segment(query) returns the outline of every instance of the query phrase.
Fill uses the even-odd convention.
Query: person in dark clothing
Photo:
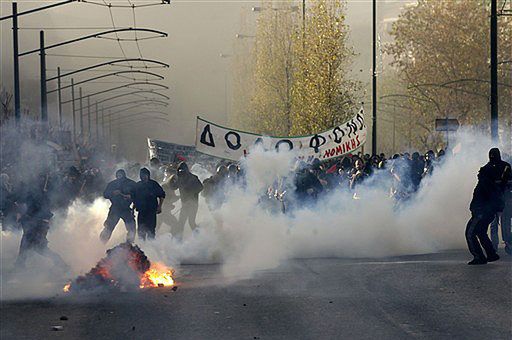
[[[198,209],[198,195],[203,190],[203,186],[199,178],[190,172],[186,163],[182,162],[178,165],[177,178],[178,176],[177,185],[179,190],[182,207],[179,215],[177,228],[176,229],[176,237],[181,238],[186,221],[188,220],[190,226],[193,231],[198,227],[195,221]]]
[[[294,182],[295,186],[295,195],[298,202],[303,201],[303,202],[307,201],[311,202],[316,200],[323,190],[323,186],[317,177],[313,172],[310,166],[305,165],[301,163],[301,168],[296,175]]]
[[[350,180],[350,190],[355,191],[356,187],[363,182],[364,182],[365,179],[369,177],[368,173],[365,171],[366,167],[363,161],[364,160],[358,159],[355,163],[355,171]]]
[[[420,185],[423,176],[424,168],[424,162],[422,161],[418,152],[414,152],[412,155],[412,159],[410,163],[410,172],[412,188],[413,192],[417,191]]]
[[[16,215],[15,202],[16,200],[15,193],[10,182],[9,176],[4,173],[0,173],[0,219],[2,223],[2,230],[6,230],[11,228],[16,230]]]
[[[111,200],[111,206],[107,218],[104,223],[104,228],[100,235],[100,239],[104,243],[108,242],[112,234],[112,233],[120,219],[124,221],[127,232],[126,241],[132,243],[135,238],[136,226],[133,211],[131,207],[133,200],[133,193],[136,183],[126,177],[126,172],[122,169],[116,171],[116,179],[108,183],[103,195],[107,199]]]
[[[155,238],[156,226],[156,215],[161,213],[163,204],[165,197],[165,193],[162,187],[155,181],[150,178],[150,171],[146,168],[142,168],[140,171],[140,181],[136,183],[134,190],[134,204],[138,214],[137,216],[138,232],[139,239],[146,240],[146,238],[153,239]]]
[[[497,213],[503,211],[504,205],[503,197],[507,183],[511,175],[511,166],[506,162],[502,161],[499,149],[494,148],[489,151],[489,162],[479,170],[477,187],[476,185],[470,207],[472,216],[466,227],[465,235],[469,250],[475,258],[467,264],[472,265],[477,265],[498,260],[499,258],[487,234],[488,226],[494,219]],[[482,248],[483,247],[487,255],[485,258]]]
[[[224,202],[226,198],[226,184],[228,180],[228,168],[224,165],[219,165],[217,169],[216,174],[204,180],[203,184],[204,188],[202,194],[204,197],[210,211],[213,211],[219,208]]]
[[[62,186],[62,195],[60,195],[57,205],[58,204],[61,206],[69,206],[73,201],[79,197],[83,187],[84,182],[82,177],[80,173],[76,167],[71,166],[67,172],[63,180]]]
[[[48,246],[47,235],[49,231],[50,223],[53,214],[50,210],[50,204],[45,186],[46,180],[46,176],[42,175],[34,187],[26,187],[24,191],[16,202],[18,210],[18,220],[22,226],[23,234],[20,245],[19,254],[16,261],[16,266],[24,267],[27,260],[31,252],[35,252],[52,260],[56,266],[67,269],[67,265],[58,254],[51,250]]]

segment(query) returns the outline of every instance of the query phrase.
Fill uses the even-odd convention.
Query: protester
[[[19,253],[16,262],[17,267],[24,267],[30,252],[35,252],[52,260],[56,266],[59,266],[65,269],[67,266],[60,256],[48,247],[47,235],[50,227],[50,219],[54,216],[50,209],[50,204],[45,186],[47,176],[41,175],[35,185],[26,187],[24,191],[17,199],[17,210],[18,220],[22,227],[23,233],[20,245]]]
[[[182,205],[178,220],[176,238],[181,239],[185,223],[188,220],[190,227],[194,232],[197,228],[196,219],[198,208],[198,195],[203,190],[203,186],[199,178],[190,172],[188,166],[185,162],[181,162],[178,166],[177,177],[177,188],[178,188]]]
[[[150,178],[150,171],[146,168],[142,168],[140,171],[140,181],[136,183],[134,191],[134,204],[137,211],[138,236],[141,240],[154,239],[156,231],[156,215],[162,213],[162,205],[166,196],[162,187],[155,181]]]
[[[503,211],[504,205],[503,198],[506,186],[511,176],[511,169],[510,164],[501,160],[500,150],[496,148],[492,148],[489,152],[489,162],[481,168],[478,174],[478,182],[473,194],[473,198],[470,205],[470,209],[472,216],[467,225],[465,234],[469,250],[474,259],[467,264],[472,265],[479,265],[498,260],[500,258],[497,254],[487,234],[488,226],[494,219],[497,213]],[[486,253],[487,257],[483,254],[482,246]]]
[[[175,203],[181,198],[175,194],[178,188],[178,184],[177,186],[178,179],[176,174],[170,175],[170,170],[165,170],[165,178],[162,187],[165,191],[166,195],[165,205],[163,206],[162,213],[158,215],[158,222],[160,227],[162,223],[164,223],[171,227],[171,234],[177,238],[177,235],[181,235],[178,230],[178,221],[172,212],[175,208]]]
[[[203,189],[202,194],[204,197],[210,211],[213,211],[217,209],[222,205],[225,200],[226,196],[226,184],[228,176],[228,170],[226,166],[221,164],[217,168],[215,175],[208,178],[203,182]]]
[[[130,243],[134,241],[135,237],[136,228],[133,210],[131,207],[136,183],[132,180],[126,177],[126,173],[122,168],[116,172],[116,179],[109,183],[108,184],[104,192],[103,196],[111,201],[111,206],[106,220],[104,223],[104,228],[100,235],[100,239],[104,243],[108,242],[114,229],[121,218],[125,224],[127,232],[126,241]]]
[[[358,185],[364,181],[369,175],[367,171],[365,171],[365,164],[363,160],[361,159],[357,159],[355,163],[355,172],[352,174],[350,182],[350,190],[355,191],[357,185]]]

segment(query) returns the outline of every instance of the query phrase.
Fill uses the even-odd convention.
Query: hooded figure
[[[154,239],[156,230],[156,215],[161,213],[164,200],[166,195],[162,187],[155,181],[150,178],[150,171],[146,168],[142,168],[140,171],[140,181],[135,184],[134,195],[133,199],[135,208],[138,212],[137,218],[138,230],[138,235],[140,239],[144,240],[147,238]]]
[[[194,230],[198,227],[195,221],[198,209],[198,195],[203,190],[203,186],[199,178],[190,172],[188,166],[185,162],[181,162],[178,166],[177,175],[177,186],[182,204],[178,220],[177,228],[174,230],[173,235],[179,239],[181,239],[185,223],[186,223],[187,219],[192,230]]]
[[[478,183],[474,190],[470,208],[472,216],[467,225],[465,235],[469,250],[475,258],[467,264],[473,265],[482,264],[498,260],[499,258],[487,234],[488,226],[494,219],[496,214],[503,211],[504,203],[503,198],[506,186],[511,176],[511,168],[509,163],[502,161],[499,149],[493,147],[489,152],[489,162],[479,170],[478,177]],[[483,247],[487,255],[485,258],[482,248]]]
[[[23,232],[18,257],[15,265],[23,267],[30,254],[34,252],[51,259],[55,265],[68,270],[69,268],[58,254],[51,250],[48,246],[48,242],[47,235],[49,231],[51,218],[53,217],[47,195],[47,191],[45,186],[46,176],[41,175],[33,186],[27,186],[17,198],[16,202],[19,218]]]
[[[124,221],[127,232],[126,242],[134,242],[136,228],[133,210],[130,208],[133,201],[133,193],[136,183],[127,177],[124,170],[121,169],[116,172],[116,179],[109,183],[108,184],[104,192],[104,198],[111,200],[111,206],[106,220],[104,223],[104,228],[100,235],[101,242],[105,243],[109,240],[113,231],[120,219]]]

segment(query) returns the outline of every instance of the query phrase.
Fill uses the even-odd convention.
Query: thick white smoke
[[[468,208],[478,169],[486,162],[490,144],[486,138],[478,137],[473,133],[460,133],[454,145],[460,144],[460,151],[454,156],[448,155],[442,165],[436,168],[432,176],[424,180],[414,199],[397,209],[389,196],[389,189],[379,177],[364,184],[359,191],[360,200],[354,200],[351,193],[340,190],[323,197],[314,207],[297,203],[293,214],[273,214],[257,203],[277,177],[292,176],[293,155],[256,150],[249,155],[244,164],[247,176],[247,189],[232,188],[220,209],[210,212],[201,197],[198,217],[199,233],[192,233],[187,227],[183,243],[177,243],[162,227],[156,240],[138,243],[152,261],[160,261],[179,270],[182,263],[222,263],[222,273],[229,279],[249,276],[258,270],[274,268],[290,258],[331,256],[352,257],[377,257],[406,254],[426,253],[465,247],[464,229],[469,216]],[[49,238],[51,248],[60,254],[71,267],[71,271],[59,273],[46,259],[37,257],[27,264],[27,270],[17,273],[13,267],[20,238],[19,234],[2,232],[1,262],[2,266],[2,299],[8,299],[33,296],[45,296],[59,292],[66,280],[86,272],[105,254],[105,250],[123,241],[126,233],[123,223],[119,223],[109,243],[103,246],[98,237],[108,210],[108,202],[99,198],[91,206],[77,201],[67,212],[58,213],[53,220]]]

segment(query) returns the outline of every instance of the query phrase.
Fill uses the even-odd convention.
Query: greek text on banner
[[[293,137],[269,137],[224,127],[197,117],[196,138],[196,150],[206,154],[235,161],[248,154],[250,149],[257,144],[261,144],[265,149],[290,150],[297,152],[298,156],[305,158],[318,158],[323,160],[341,156],[353,152],[365,143],[367,134],[367,127],[364,120],[364,112],[362,107],[359,112],[350,120],[326,131],[312,135]]]

